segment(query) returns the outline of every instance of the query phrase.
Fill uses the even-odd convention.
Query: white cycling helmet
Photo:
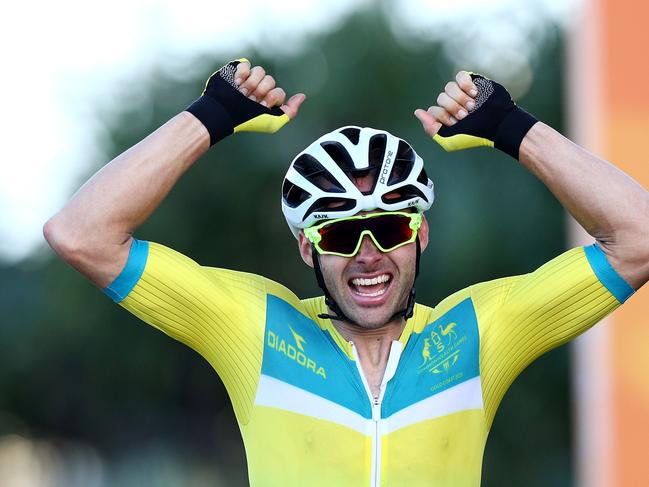
[[[341,218],[354,215],[360,212],[378,209],[396,211],[413,207],[420,213],[430,208],[434,199],[433,183],[427,176],[421,159],[408,143],[386,131],[352,126],[346,126],[323,135],[294,158],[286,174],[282,189],[282,210],[292,232],[297,237],[300,229],[306,228],[323,219]],[[361,178],[372,175],[372,188],[368,191],[361,191],[351,178]]]

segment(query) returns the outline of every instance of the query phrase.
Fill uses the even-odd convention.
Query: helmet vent
[[[347,172],[355,169],[355,165],[351,156],[345,148],[338,142],[330,141],[328,142],[323,142],[321,146],[331,158],[343,171]]]
[[[413,199],[418,197],[425,201],[429,202],[429,199],[425,196],[423,192],[416,187],[412,185],[408,185],[403,187],[389,193],[383,195],[381,199],[384,203],[389,204],[393,204]]]
[[[383,134],[379,134],[371,137],[369,142],[368,155],[368,162],[369,166],[382,166],[385,154],[387,137]]]
[[[360,135],[360,130],[359,128],[351,127],[347,127],[349,128],[342,129],[340,132],[348,138],[352,144],[357,145],[359,141]]]
[[[399,141],[397,153],[387,185],[391,185],[403,182],[409,177],[415,162],[415,153],[409,145],[403,141]]]
[[[294,162],[293,166],[296,171],[311,183],[320,189],[327,192],[341,193],[346,192],[344,188],[335,178],[331,173],[324,168],[320,162],[312,156],[308,154],[303,154]]]
[[[429,182],[429,179],[426,172],[425,173],[425,169],[422,168],[422,169],[418,177],[417,176],[417,181],[422,184],[427,186]]]
[[[282,189],[283,199],[285,204],[292,208],[295,208],[311,197],[311,194],[306,191],[298,186],[285,179]]]

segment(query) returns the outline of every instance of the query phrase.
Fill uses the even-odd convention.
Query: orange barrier
[[[649,188],[649,149],[643,146],[649,142],[649,53],[649,3],[620,0],[589,0],[582,3],[575,28],[570,34],[567,57],[568,82],[567,99],[569,132],[574,140],[611,161],[639,181],[645,188]],[[576,423],[578,485],[585,487],[634,487],[649,486],[649,291],[642,289],[610,318],[579,340],[576,348],[574,376],[577,394],[575,414]],[[573,224],[571,245],[583,243]]]

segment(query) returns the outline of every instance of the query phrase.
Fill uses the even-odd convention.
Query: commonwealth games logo
[[[422,349],[422,362],[418,369],[418,373],[428,372],[435,374],[446,373],[456,364],[459,359],[461,351],[461,345],[467,341],[466,335],[458,336],[457,325],[454,321],[445,325],[439,325],[433,329],[430,333],[424,340],[424,345]]]

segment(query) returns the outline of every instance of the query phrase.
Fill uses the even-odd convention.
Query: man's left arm
[[[616,271],[635,289],[639,289],[649,278],[649,193],[637,182],[617,167],[585,150],[542,122],[537,122],[528,132],[521,143],[519,157],[520,162],[541,180],[585,230],[594,237]]]
[[[498,148],[516,158],[543,182],[587,232],[593,236],[615,270],[636,290],[649,280],[649,193],[638,183],[620,169],[585,150],[542,122],[537,121],[514,104],[505,89],[500,85],[480,76],[461,71],[437,98],[437,104],[426,111],[420,109],[415,112],[425,131],[447,150],[456,150],[484,145]]]

